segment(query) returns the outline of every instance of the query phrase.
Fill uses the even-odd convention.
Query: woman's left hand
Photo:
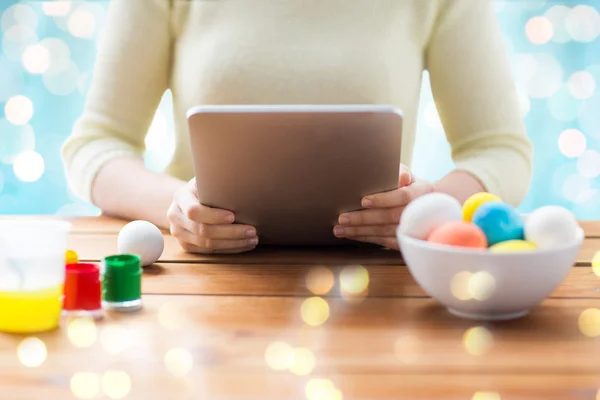
[[[396,237],[396,231],[402,212],[407,205],[416,198],[433,191],[434,187],[431,182],[413,177],[406,167],[402,166],[399,178],[399,184],[397,189],[387,192],[366,196],[361,202],[365,210],[340,214],[338,221],[339,225],[334,226],[335,237],[375,244],[394,249],[399,249]]]

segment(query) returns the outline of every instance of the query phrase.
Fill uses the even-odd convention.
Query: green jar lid
[[[104,260],[103,283],[103,300],[109,302],[121,302],[141,299],[141,279],[142,275],[141,260],[139,256],[130,254],[123,254],[106,257]]]

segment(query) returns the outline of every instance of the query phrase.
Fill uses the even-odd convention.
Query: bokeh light
[[[99,338],[100,343],[107,353],[111,355],[116,355],[133,345],[133,335],[131,331],[119,325],[107,325],[102,328]]]
[[[327,301],[320,297],[312,297],[304,300],[301,306],[301,315],[302,319],[307,325],[316,327],[321,325],[325,323],[328,319],[330,314],[330,310]]]
[[[42,74],[49,68],[51,60],[51,55],[47,48],[39,44],[33,44],[35,45],[28,46],[25,50],[22,57],[23,66],[29,73],[34,74]]]
[[[600,152],[593,150],[585,150],[579,157],[577,161],[577,169],[580,174],[585,178],[592,179],[600,176]]]
[[[558,121],[565,122],[571,122],[575,120],[583,114],[585,107],[584,101],[575,98],[574,99],[566,85],[564,85],[551,97],[547,99],[548,110],[553,118]]]
[[[69,47],[63,40],[56,38],[46,38],[42,40],[38,43],[48,51],[50,60],[49,63],[49,67],[51,66],[55,72],[70,67],[71,57],[71,51]]]
[[[581,175],[579,174],[572,174],[567,177],[564,182],[562,187],[563,193],[564,198],[571,202],[576,203],[580,203],[586,201],[587,197],[591,189],[590,181]]]
[[[474,273],[466,271],[461,271],[454,275],[450,283],[451,292],[454,297],[462,301],[467,301],[471,300],[484,301],[492,297],[496,287],[496,280],[491,274],[485,271],[481,271]]]
[[[525,29],[527,38],[533,43],[538,45],[548,43],[551,39],[553,35],[553,26],[550,20],[544,16],[538,16],[530,19],[526,24]]]
[[[117,371],[111,370],[104,373],[101,379],[101,383],[102,391],[106,396],[112,399],[122,399],[128,396],[131,390],[131,380],[129,376],[126,372],[121,371]]]
[[[0,20],[0,28],[5,32],[17,25],[26,25],[32,27],[33,29],[37,28],[39,20],[37,14],[34,9],[27,4],[18,3],[11,6],[4,11]]]
[[[486,354],[490,351],[493,346],[493,337],[490,331],[486,328],[482,326],[479,326],[468,329],[463,336],[463,344],[465,349],[470,355],[477,356],[482,356]]]
[[[593,42],[600,34],[600,16],[594,7],[586,5],[578,5],[571,9],[565,20],[566,29],[574,40],[582,42]]]
[[[556,43],[566,43],[570,41],[571,37],[569,33],[566,28],[566,19],[571,10],[569,7],[562,5],[556,5],[551,7],[546,11],[544,15],[552,24],[553,30],[552,41]]]
[[[57,65],[51,64],[50,68],[43,74],[43,82],[47,90],[51,93],[60,96],[65,96],[74,92],[78,87],[80,71],[76,64],[71,59]]]
[[[191,353],[186,349],[182,348],[172,348],[165,354],[164,361],[166,367],[169,372],[176,377],[183,377],[191,371],[193,367],[193,357]]]
[[[595,275],[600,277],[600,251],[599,251],[597,252],[596,252],[592,260],[592,268]]]
[[[161,325],[167,329],[173,331],[183,328],[187,323],[189,316],[186,314],[181,305],[173,302],[167,302],[160,306],[158,313],[158,320]]]
[[[93,346],[97,338],[97,330],[95,322],[92,318],[74,318],[68,322],[67,332],[67,336],[74,346],[81,348]]]
[[[42,9],[45,15],[55,17],[60,17],[68,15],[71,10],[73,2],[71,1],[62,1],[59,0],[55,1],[46,1],[42,2]]]
[[[34,151],[26,151],[17,155],[13,163],[13,172],[17,178],[24,182],[34,182],[41,178],[44,172],[45,166],[43,157],[38,153]]]
[[[535,53],[533,54],[517,54],[514,59],[518,83],[522,85],[528,96],[536,99],[543,98],[548,98],[556,94],[563,84],[563,68],[560,62],[552,54],[546,53]]]
[[[468,291],[470,296],[474,299],[479,301],[483,301],[487,300],[493,296],[496,286],[496,281],[494,277],[489,273],[485,271],[480,271],[475,273],[469,277],[468,286]]]
[[[342,291],[348,294],[353,295],[358,295],[364,292],[368,288],[369,284],[369,274],[367,269],[362,266],[358,265],[359,266],[348,266],[344,267],[340,273],[340,286]]]
[[[484,391],[480,391],[482,392],[477,392],[473,395],[472,400],[502,400],[500,394],[496,392]]]
[[[298,376],[305,376],[310,374],[314,370],[316,362],[316,358],[311,350],[307,348],[300,347],[294,349],[293,352],[292,362],[289,368],[290,372]]]
[[[9,59],[16,61],[21,61],[24,52],[26,48],[37,43],[38,39],[38,36],[34,28],[28,25],[15,25],[5,32],[2,41],[2,47],[5,54]]]
[[[29,367],[38,367],[42,365],[45,361],[47,357],[47,350],[45,345],[43,341],[38,338],[34,337],[28,337],[21,341],[17,348],[17,356],[22,365]]]
[[[568,129],[562,132],[558,140],[558,144],[560,152],[567,157],[572,158],[578,157],[582,155],[586,149],[587,141],[585,135],[580,131],[576,129]]]
[[[88,372],[76,372],[72,377],[70,381],[70,388],[75,397],[82,399],[93,399],[99,394],[100,390],[100,379],[98,375],[94,373]]]
[[[335,278],[333,273],[331,269],[327,267],[322,266],[318,266],[310,269],[306,276],[306,283],[307,289],[316,295],[324,295],[330,292],[333,287],[335,283]]]
[[[592,338],[600,336],[600,310],[596,308],[590,308],[583,311],[580,315],[578,319],[578,323],[579,329],[584,336]]]
[[[305,393],[307,400],[313,400],[322,398],[324,392],[327,392],[336,388],[332,381],[328,379],[318,378],[314,378],[307,381],[305,388]]]
[[[334,383],[328,379],[318,378],[314,378],[309,380],[306,384],[305,389],[305,393],[307,400],[343,400],[343,395],[341,391],[335,387]]]
[[[26,96],[19,95],[11,98],[7,101],[4,108],[4,112],[7,120],[11,123],[15,125],[23,125],[28,124],[31,118],[33,117],[34,109],[32,101]]]
[[[579,71],[572,74],[568,81],[568,90],[572,96],[578,99],[586,99],[591,97],[595,93],[596,87],[596,82],[593,76],[590,72],[586,71]]]
[[[460,300],[465,301],[471,300],[472,296],[469,290],[469,282],[473,274],[467,271],[462,271],[455,274],[451,280],[450,284],[452,293],[454,297]]]
[[[92,38],[96,30],[96,20],[93,14],[87,11],[83,10],[77,10],[69,16],[68,24],[68,28],[70,33],[74,36],[80,38]]]
[[[292,364],[294,360],[294,350],[292,346],[285,342],[277,341],[270,344],[267,348],[265,352],[265,360],[267,365],[272,369],[276,371],[283,371],[288,369]]]

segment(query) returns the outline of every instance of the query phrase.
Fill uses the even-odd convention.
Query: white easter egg
[[[578,222],[574,214],[565,208],[557,206],[544,206],[534,211],[526,217],[524,227],[524,233],[526,240],[531,242],[541,249],[547,249],[566,246],[576,240],[577,232],[579,227]]]
[[[447,222],[462,220],[462,207],[459,201],[453,197],[447,194],[434,192],[424,195],[416,199],[407,206],[402,213],[398,229],[400,233],[409,236],[419,239],[425,240],[436,227]]]
[[[122,228],[118,236],[117,243],[119,254],[134,254],[140,256],[142,266],[147,266],[156,262],[162,254],[164,249],[164,239],[162,233],[156,226],[151,223],[146,221],[139,220],[130,222]]]

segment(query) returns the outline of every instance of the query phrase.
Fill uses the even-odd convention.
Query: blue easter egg
[[[487,238],[489,246],[502,242],[512,240],[524,240],[524,223],[521,217],[515,208],[505,203],[496,201],[492,201],[483,204],[478,208],[473,217],[472,222],[483,230]]]

